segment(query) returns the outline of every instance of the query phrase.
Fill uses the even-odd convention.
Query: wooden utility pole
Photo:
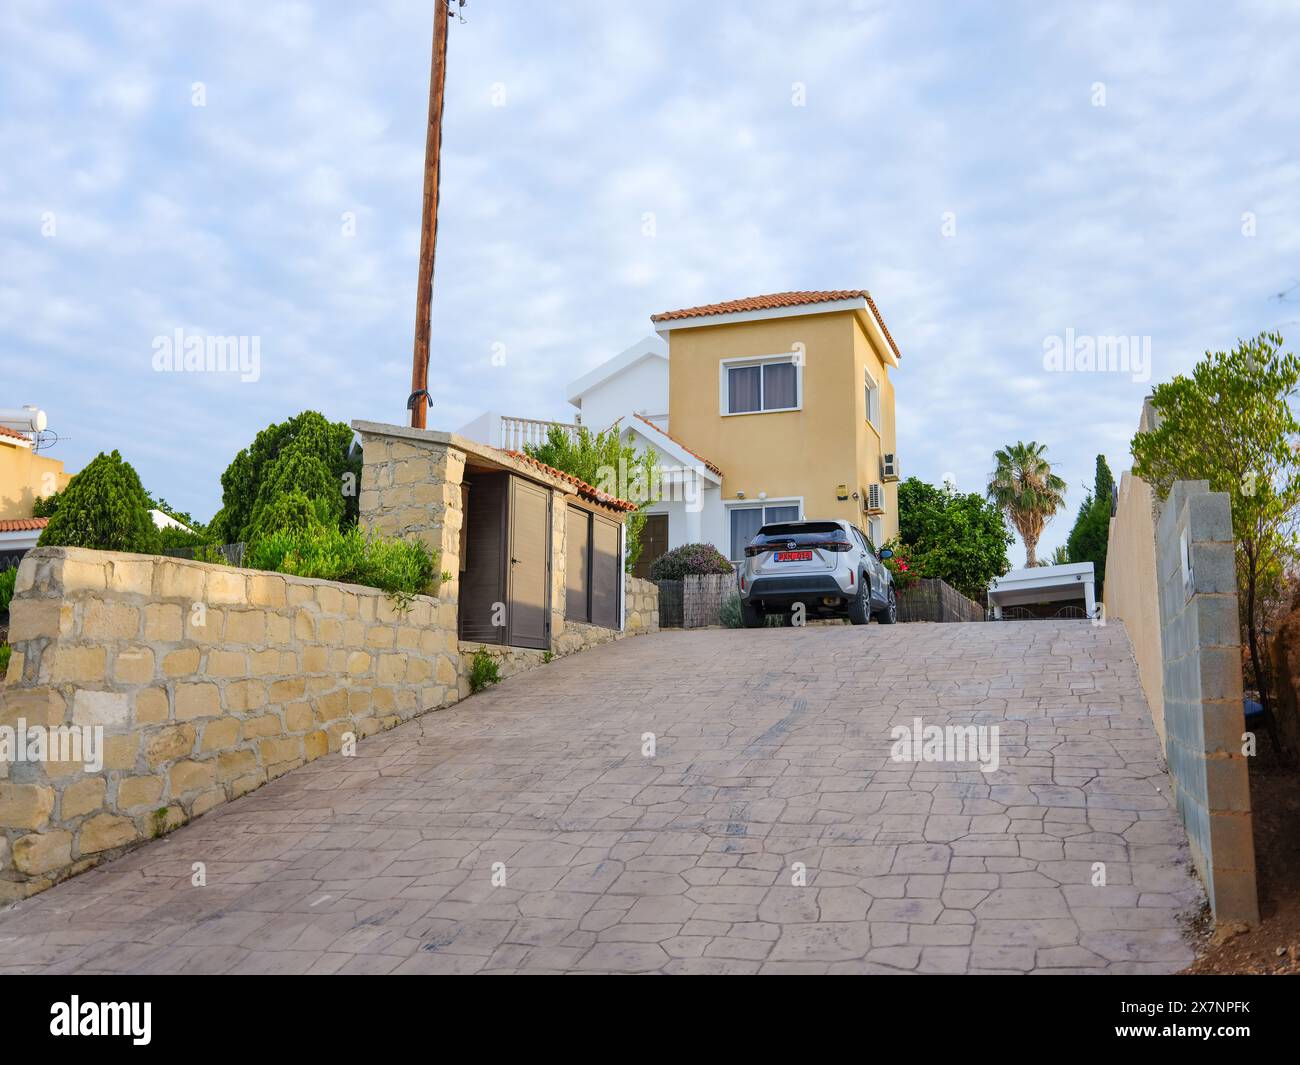
[[[411,428],[426,428],[426,413],[431,401],[428,391],[432,297],[440,170],[440,148],[445,78],[449,7],[452,0],[435,0],[432,61],[425,157],[423,201],[411,391],[407,404],[411,414]]]

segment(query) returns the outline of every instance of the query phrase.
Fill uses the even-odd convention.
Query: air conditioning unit
[[[899,477],[897,457],[895,453],[884,453],[882,459],[882,481],[898,481]]]
[[[883,486],[877,482],[869,485],[865,494],[865,508],[868,514],[884,514],[885,504]]]

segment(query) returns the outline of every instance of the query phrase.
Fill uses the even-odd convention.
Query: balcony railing
[[[558,426],[571,436],[576,434],[578,426],[575,424],[509,416],[502,416],[500,420],[501,447],[508,450],[522,451],[525,444],[538,445],[543,444],[552,426]]]

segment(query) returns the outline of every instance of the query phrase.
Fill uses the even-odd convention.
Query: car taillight
[[[850,583],[850,587],[854,586],[855,576],[851,569],[849,573]]]
[[[754,557],[770,549],[763,545],[750,545],[745,547],[744,552],[747,557]]]
[[[847,541],[834,540],[819,543],[812,545],[820,549],[828,550],[838,552],[848,552],[851,548],[851,544]]]

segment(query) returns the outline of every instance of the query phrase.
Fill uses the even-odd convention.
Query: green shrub
[[[282,497],[297,492],[309,499],[322,523],[345,527],[355,524],[361,465],[360,457],[352,452],[353,432],[345,423],[328,421],[316,411],[305,411],[285,422],[271,425],[259,432],[251,446],[240,451],[222,475],[223,506],[210,524],[215,538],[224,542],[252,542],[258,533],[268,534],[277,527],[265,511]]]
[[[254,542],[275,532],[304,533],[328,527],[338,527],[337,515],[332,513],[327,505],[317,500],[311,500],[304,491],[295,488],[281,495],[275,496],[259,508],[249,530],[249,541]]]
[[[140,553],[155,553],[159,548],[159,537],[151,516],[148,498],[135,471],[116,450],[108,454],[101,453],[69,482],[59,496],[59,503],[38,541],[38,546],[67,546]]]
[[[626,515],[625,570],[631,574],[642,551],[641,535],[647,519],[646,506],[662,498],[662,477],[656,452],[651,447],[638,452],[634,446],[624,443],[618,426],[594,433],[581,425],[574,434],[553,424],[542,444],[524,444],[523,450],[530,457],[570,474],[610,495],[624,497],[641,508]]]
[[[341,531],[336,527],[318,526],[307,530],[273,532],[250,544],[243,560],[244,567],[374,587],[399,596],[424,593],[438,572],[437,556],[422,543],[392,539],[368,538],[356,527]]]
[[[8,567],[0,571],[0,614],[8,610],[14,593],[17,573],[17,567]]]
[[[36,518],[51,518],[57,510],[61,497],[61,493],[57,491],[50,496],[42,498],[38,497],[34,500],[32,516]]]
[[[3,683],[10,661],[12,649],[8,643],[0,643],[0,683]]]
[[[471,692],[476,693],[482,690],[489,685],[499,683],[500,679],[499,663],[496,658],[484,648],[479,648],[474,654],[471,660],[471,668],[469,680]]]
[[[742,618],[740,601],[737,595],[723,600],[720,611],[720,622],[723,627],[730,628],[742,628]]]
[[[689,575],[726,574],[734,572],[731,564],[712,544],[687,544],[668,552],[655,561],[650,568],[650,580],[679,580]]]

